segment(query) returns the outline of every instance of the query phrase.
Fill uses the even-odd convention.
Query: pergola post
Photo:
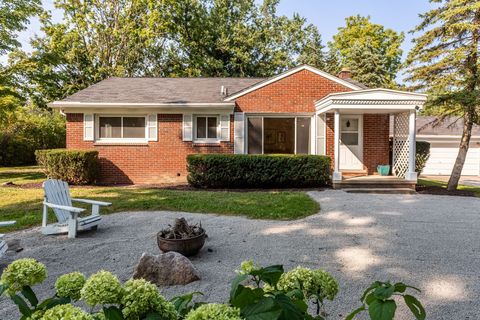
[[[340,151],[340,114],[338,110],[335,110],[334,115],[334,164],[333,181],[341,181],[342,179],[342,175],[340,171],[339,172],[340,155],[339,157]]]
[[[416,110],[415,110],[410,110],[409,117],[409,134],[408,138],[409,144],[408,170],[405,176],[405,180],[417,181],[416,162]]]

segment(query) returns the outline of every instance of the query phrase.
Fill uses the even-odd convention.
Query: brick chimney
[[[343,68],[338,75],[339,78],[342,79],[347,79],[351,78],[351,74],[352,75],[350,70],[346,68]]]

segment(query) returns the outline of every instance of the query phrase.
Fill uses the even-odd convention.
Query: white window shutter
[[[149,114],[147,118],[147,127],[148,137],[148,141],[158,141],[158,127],[157,114]]]
[[[237,154],[244,154],[245,152],[245,141],[244,136],[245,128],[244,130],[245,122],[245,117],[244,113],[240,112],[235,112],[234,115],[234,153]]]
[[[191,114],[183,114],[183,141],[192,141],[193,123],[193,118]]]
[[[84,141],[94,141],[94,115],[92,114],[84,114],[83,125],[84,123]]]
[[[220,118],[220,127],[221,133],[220,138],[221,136],[221,141],[229,141],[230,139],[230,115],[221,115]]]

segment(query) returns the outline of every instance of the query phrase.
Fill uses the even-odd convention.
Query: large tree
[[[358,57],[358,47],[365,48],[370,51],[370,55],[382,58],[375,62],[379,69],[383,70],[387,73],[382,74],[382,82],[374,84],[386,87],[395,87],[395,78],[401,66],[401,61],[402,51],[400,47],[404,39],[404,34],[371,22],[369,17],[365,17],[358,15],[346,18],[346,25],[339,28],[338,33],[334,35],[333,40],[329,43],[330,55],[338,56],[338,60],[339,66],[330,66],[329,69],[338,69],[347,68],[351,69],[356,80],[361,81],[359,76],[370,78],[375,77],[365,67],[362,71],[370,74],[364,74],[357,70],[353,70],[359,63],[351,58]]]
[[[458,154],[448,184],[448,189],[453,190],[457,188],[469,146],[473,124],[479,120],[478,115],[480,103],[480,73],[479,68],[480,22],[480,1],[464,0],[430,0],[437,7],[426,13],[421,15],[422,23],[416,27],[414,31],[423,33],[414,40],[415,45],[408,58],[410,76],[409,80],[414,81],[416,89],[422,89],[430,93],[429,106],[437,111],[441,115],[439,119],[452,115],[458,115],[463,118],[463,131]]]

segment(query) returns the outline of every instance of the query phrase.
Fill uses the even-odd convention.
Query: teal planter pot
[[[377,167],[377,171],[379,175],[384,176],[388,176],[390,171],[390,165],[378,165]]]

